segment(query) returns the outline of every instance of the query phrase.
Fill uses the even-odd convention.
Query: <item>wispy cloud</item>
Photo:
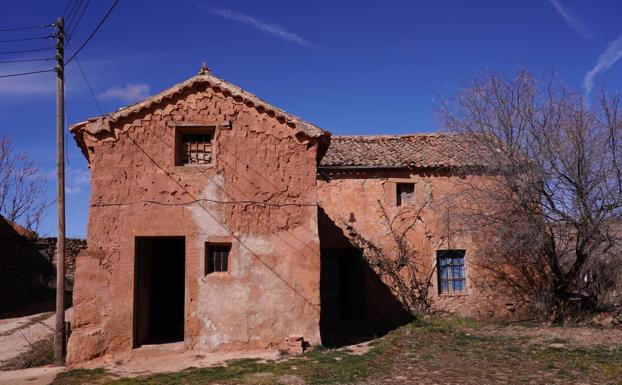
[[[65,170],[65,192],[69,195],[75,195],[84,192],[86,187],[88,187],[90,183],[90,173],[88,169],[84,168],[75,168],[68,166]],[[57,169],[49,169],[42,171],[41,175],[52,184],[56,183],[57,173]]]
[[[148,97],[150,89],[149,85],[143,83],[133,84],[135,83],[130,83],[124,86],[114,86],[99,94],[98,93],[98,98],[105,100],[119,100],[128,103],[130,103],[142,100]]]
[[[65,189],[67,194],[70,195],[78,194],[83,192],[85,188],[89,185],[90,181],[90,174],[88,169],[76,169],[69,167],[66,170],[66,174]]]
[[[196,3],[199,7],[215,15],[224,19],[248,25],[262,32],[294,43],[304,47],[319,49],[323,49],[323,47],[313,44],[296,34],[285,29],[285,28],[278,24],[267,22],[261,20],[252,15],[240,13],[226,8],[211,6],[201,3]]]
[[[607,48],[600,56],[595,66],[591,70],[587,72],[584,78],[583,86],[586,94],[589,94],[592,90],[594,86],[595,77],[607,70],[617,62],[622,56],[622,35],[615,40],[609,43]]]
[[[582,36],[589,39],[589,32],[587,28],[583,22],[579,19],[572,15],[562,4],[560,0],[549,0],[550,4],[555,8],[557,12],[566,22],[570,27]]]

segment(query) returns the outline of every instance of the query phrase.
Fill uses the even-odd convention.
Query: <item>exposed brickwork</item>
[[[74,281],[75,271],[75,264],[77,257],[82,251],[86,249],[86,240],[75,238],[67,238],[65,241],[65,274],[67,282],[66,290],[72,290]],[[58,238],[52,237],[40,238],[33,242],[35,246],[43,256],[55,266],[56,266],[57,256],[56,242]],[[52,286],[55,286],[55,280]]]

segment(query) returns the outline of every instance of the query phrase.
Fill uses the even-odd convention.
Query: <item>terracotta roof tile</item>
[[[447,133],[437,133],[433,134],[391,135],[373,136],[332,136],[327,152],[320,162],[320,168],[337,168],[342,167],[373,168],[418,167],[423,168],[472,166],[481,165],[481,152],[484,148],[472,137],[468,137],[464,135]]]

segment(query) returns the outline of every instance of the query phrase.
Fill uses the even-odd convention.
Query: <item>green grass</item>
[[[622,384],[622,347],[593,346],[589,348],[573,348],[568,340],[555,339],[539,342],[516,333],[504,334],[505,325],[479,322],[460,318],[431,318],[413,322],[372,343],[368,352],[358,355],[347,349],[329,349],[317,346],[302,356],[284,360],[264,362],[251,359],[229,361],[223,366],[199,369],[193,368],[174,373],[164,373],[134,378],[117,378],[100,369],[92,371],[70,371],[62,374],[55,380],[54,385],[94,384],[98,385],[229,384],[269,385],[282,383],[331,384],[363,383],[368,379],[378,382],[399,383],[399,378],[421,379],[422,383],[445,383],[452,380],[443,376],[458,374],[477,383],[539,384],[560,383]],[[550,344],[563,342],[564,348],[551,348]],[[494,334],[482,332],[484,327],[498,331]]]
[[[97,382],[109,377],[108,373],[103,369],[73,369],[75,370],[68,371],[58,374],[52,384],[59,385],[77,385],[96,384]]]
[[[317,347],[303,356],[280,361],[264,362],[253,359],[248,359],[229,361],[223,366],[204,368],[199,369],[193,368],[174,373],[164,373],[134,378],[125,378],[117,379],[102,369],[90,370],[83,369],[70,371],[63,373],[56,378],[52,385],[102,384],[109,385],[147,385],[176,384],[183,385],[216,383],[221,384],[237,384],[241,383],[260,384],[277,384],[280,378],[284,376],[295,376],[301,378],[308,384],[337,384],[346,383],[366,378],[374,371],[384,369],[387,360],[382,359],[386,346],[386,342],[381,342],[372,346],[368,352],[358,355],[347,349],[328,349],[321,347]]]

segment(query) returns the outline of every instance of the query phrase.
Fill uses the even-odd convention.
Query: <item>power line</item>
[[[70,10],[69,13],[66,18],[65,23],[65,25],[67,28],[72,21],[80,6],[83,1],[84,0],[78,0],[80,1],[76,1]],[[68,28],[64,29],[68,31]]]
[[[70,32],[68,33],[72,36],[74,32],[77,28],[88,6],[90,2],[90,0],[87,0],[85,6],[83,7],[81,12],[77,19],[76,24],[72,27]]]
[[[42,73],[51,72],[55,72],[55,69],[50,69],[46,70],[43,70],[27,72],[19,73],[4,75],[0,75],[0,78],[4,78],[20,76],[35,74]]]
[[[101,108],[90,83],[77,56],[76,57],[75,52],[73,48],[71,37],[71,35],[67,35],[68,39],[69,47],[72,52],[74,55],[81,74],[84,80],[91,95],[96,106],[99,111],[100,115],[104,114]]]
[[[16,31],[27,30],[43,28],[56,26],[55,25],[55,23],[51,23],[51,24],[38,25],[36,26],[18,27],[12,28],[0,29],[0,32],[5,32]]]
[[[12,54],[25,53],[32,52],[36,52],[49,50],[53,50],[56,48],[52,47],[47,47],[45,48],[41,48],[22,50],[10,51],[6,51],[0,52],[0,55]]]
[[[15,63],[27,62],[44,61],[54,60],[56,58],[35,58],[31,59],[22,59],[14,60],[0,61],[0,64]]]
[[[21,38],[4,40],[0,40],[0,43],[19,42],[22,41],[30,41],[42,39],[48,39],[53,37],[53,35],[49,35],[45,36],[42,36],[25,38]]]
[[[114,2],[108,11],[104,16],[96,27],[80,47],[76,50],[71,58],[65,62],[65,65],[69,64],[76,56],[86,45],[96,33],[106,20],[116,6],[118,4],[119,0],[115,0]]]
[[[63,18],[65,18],[67,11],[70,5],[73,1],[74,0],[68,0],[63,11],[63,15],[62,13]]]

